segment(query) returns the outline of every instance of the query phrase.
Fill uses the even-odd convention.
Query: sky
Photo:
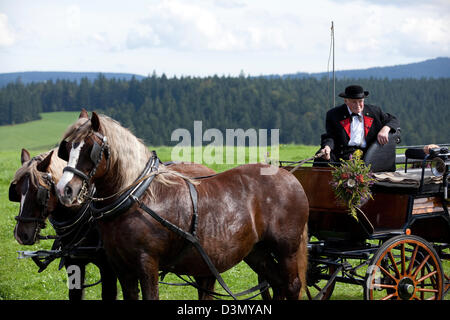
[[[322,72],[332,68],[329,58],[332,20],[335,28],[335,70],[356,69],[412,63],[434,58],[450,56],[450,0],[264,0],[38,0],[0,0],[0,73],[30,71],[122,72],[142,75],[165,74],[170,77],[177,76],[245,75],[282,74],[301,72]]]

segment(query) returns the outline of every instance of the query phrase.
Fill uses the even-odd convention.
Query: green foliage
[[[128,80],[108,79],[100,74],[94,82],[85,77],[80,81],[59,80],[24,85],[19,80],[0,89],[0,125],[20,123],[39,119],[39,113],[58,111],[79,111],[83,107],[90,111],[95,110],[109,115],[131,129],[149,145],[174,145],[178,141],[171,141],[171,133],[178,128],[185,128],[193,132],[193,120],[203,120],[203,129],[216,128],[224,132],[226,128],[280,129],[280,143],[292,143],[312,145],[319,144],[321,135],[324,131],[325,114],[332,106],[332,95],[327,78],[285,79],[278,78],[222,77],[193,78],[189,77],[176,78],[159,77],[154,74],[141,80],[134,79]],[[397,116],[401,123],[403,144],[445,143],[450,140],[449,130],[445,130],[450,114],[450,79],[343,79],[336,82],[336,91],[341,93],[347,85],[357,82],[371,92],[366,102],[381,106],[383,110]],[[343,101],[337,98],[339,104]]]

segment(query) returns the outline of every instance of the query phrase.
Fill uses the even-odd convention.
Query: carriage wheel
[[[331,264],[327,264],[311,263],[308,265],[307,280],[307,285],[305,289],[306,297],[307,299],[311,300],[315,299],[320,292],[328,284],[328,280],[321,280],[321,275],[326,275],[330,276],[336,271],[336,267]],[[321,300],[329,300],[334,290],[336,281],[331,282],[320,299]]]
[[[390,239],[381,246],[373,258],[367,270],[364,292],[364,298],[370,300],[388,300],[392,299],[403,300],[438,300],[443,298],[443,275],[441,262],[434,248],[426,241],[419,237],[402,235]]]

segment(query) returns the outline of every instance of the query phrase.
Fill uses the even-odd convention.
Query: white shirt
[[[353,117],[350,128],[350,140],[348,144],[350,146],[358,146],[362,148],[366,148],[366,143],[364,135],[364,126],[362,113],[358,113],[359,117]],[[352,113],[348,106],[347,105],[348,112],[349,110],[350,118]]]

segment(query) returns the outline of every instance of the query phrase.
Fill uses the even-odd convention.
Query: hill
[[[56,146],[59,142],[64,132],[70,124],[74,122],[78,118],[79,112],[56,112],[52,113],[40,113],[41,119],[24,123],[13,125],[0,126],[0,134],[1,140],[0,147],[0,151],[11,150],[17,151],[23,148],[30,150],[39,150],[41,151],[48,150]]]
[[[6,73],[0,74],[0,87],[4,87],[9,83],[17,81],[19,79],[24,84],[28,84],[34,82],[40,82],[62,80],[76,81],[78,84],[84,77],[91,81],[96,80],[100,74],[107,79],[112,79],[131,80],[134,76],[138,81],[146,77],[134,74],[124,73],[110,73],[88,72],[41,72],[33,71],[31,72],[24,72]]]
[[[383,67],[376,67],[365,69],[341,70],[335,73],[337,79],[367,79],[371,78],[378,79],[394,79],[411,78],[415,79],[426,78],[450,78],[450,57],[438,57],[438,58],[427,60],[421,62]],[[24,72],[4,73],[0,74],[0,88],[5,86],[9,83],[19,80],[24,84],[28,84],[34,82],[39,82],[62,80],[76,81],[78,84],[83,78],[87,78],[90,82],[96,80],[100,74],[108,80],[113,79],[130,80],[134,77],[137,80],[141,80],[147,77],[141,75],[126,73],[110,73],[88,72],[42,72],[33,71],[29,72]],[[329,76],[327,72],[312,73],[299,72],[295,73],[281,75],[277,74],[261,76],[267,78],[299,79],[310,78],[322,79],[320,78]]]
[[[383,67],[376,67],[365,69],[343,70],[334,72],[337,79],[366,79],[370,78],[379,79],[402,79],[411,78],[415,79],[426,78],[450,78],[450,58],[446,57],[441,57],[433,59],[427,60],[420,62],[408,64]],[[282,76],[273,75],[269,77],[294,78],[305,78],[312,77],[320,79],[320,78],[329,76],[327,72],[313,73],[309,73],[299,72],[299,73],[280,75]]]

